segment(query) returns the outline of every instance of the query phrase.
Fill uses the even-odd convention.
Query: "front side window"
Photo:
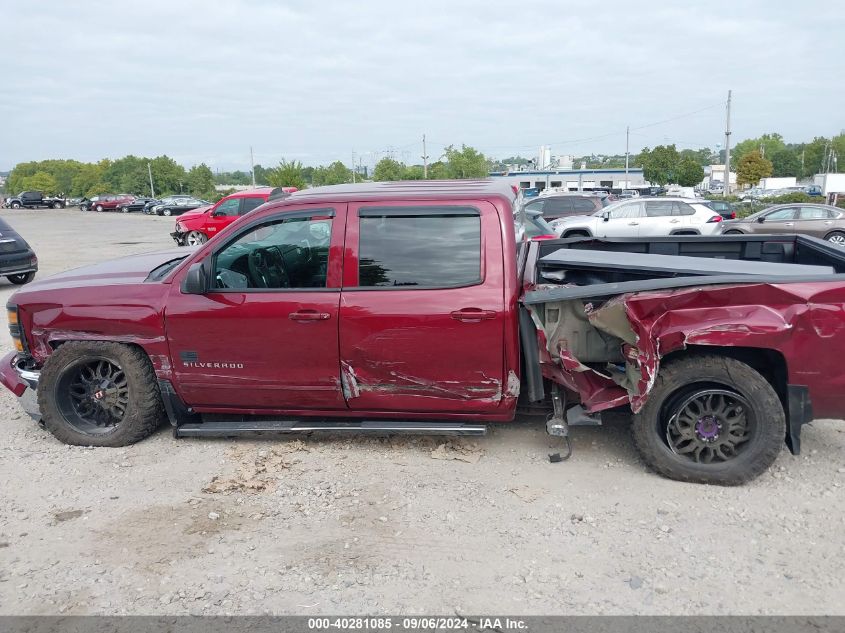
[[[572,202],[574,212],[578,214],[592,214],[597,208],[596,202],[591,198],[574,198]]]
[[[573,210],[572,197],[553,197],[547,199],[543,208],[543,213],[545,217],[552,219],[558,218],[567,215],[571,215]]]
[[[611,219],[619,219],[636,218],[642,216],[642,202],[634,202],[632,203],[623,204],[611,209],[607,209],[610,213]]]
[[[435,208],[363,209],[359,212],[359,287],[406,287],[410,288],[457,287],[481,283],[481,225],[479,212],[475,209],[456,207]]]
[[[308,217],[294,217],[272,221],[249,229],[217,254],[215,260],[215,287],[219,289],[253,290],[258,289],[326,288],[328,260],[333,211],[324,210]]]
[[[790,220],[795,219],[795,215],[796,209],[792,208],[785,208],[772,212],[765,216],[765,222]]]
[[[535,200],[526,204],[525,207],[526,210],[533,211],[543,212],[545,200],[539,199],[541,200]]]
[[[224,201],[219,205],[215,211],[215,214],[226,216],[236,216],[239,214],[240,206],[240,199],[236,198]]]

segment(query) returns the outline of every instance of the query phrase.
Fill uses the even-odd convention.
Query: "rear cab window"
[[[480,210],[470,207],[444,206],[440,207],[364,207],[359,210],[359,228],[358,287],[363,288],[446,288],[476,285],[482,282],[481,254],[482,254]]]

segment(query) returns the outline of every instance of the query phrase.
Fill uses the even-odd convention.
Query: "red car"
[[[204,207],[186,212],[180,216],[175,225],[175,231],[170,234],[179,246],[188,245],[192,246],[202,244],[239,218],[268,201],[271,197],[276,198],[297,191],[297,187],[285,187],[279,188],[264,187],[251,190],[237,192],[223,198],[211,207]]]
[[[135,200],[134,196],[127,194],[119,194],[117,195],[109,195],[99,196],[97,200],[91,203],[88,210],[91,210],[99,212],[106,211],[114,211],[120,206],[131,203]]]
[[[753,235],[600,240],[594,239],[515,240],[513,191],[494,181],[379,183],[321,187],[271,202],[234,222],[223,234],[190,252],[145,253],[83,267],[28,284],[7,300],[10,333],[16,349],[0,361],[0,381],[63,443],[88,446],[125,446],[149,436],[166,417],[178,438],[312,432],[483,434],[487,424],[510,422],[522,410],[549,411],[546,431],[567,440],[570,425],[598,424],[600,411],[626,409],[630,414],[634,441],[645,463],[667,477],[693,482],[740,484],[761,474],[776,460],[785,442],[797,454],[802,426],[814,418],[845,418],[845,368],[839,343],[845,328],[845,251],[825,241],[801,235]]]

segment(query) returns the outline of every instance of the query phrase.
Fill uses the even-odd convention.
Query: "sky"
[[[631,126],[630,150],[672,142],[682,149],[724,144],[726,92],[732,89],[732,143],[776,130],[790,143],[837,134],[845,128],[845,4],[828,0],[699,2],[666,0],[582,2],[499,1],[297,0],[161,0],[88,2],[0,0],[0,171],[22,161],[61,157],[93,162],[105,157],[167,154],[186,166],[204,162],[214,169],[249,169],[251,146],[257,163],[270,167],[283,158],[314,166],[338,160],[371,165],[386,154],[408,163],[421,163],[423,133],[431,161],[438,159],[446,145],[470,145],[492,157],[535,156],[540,145],[551,145],[553,154],[625,153],[625,126]]]

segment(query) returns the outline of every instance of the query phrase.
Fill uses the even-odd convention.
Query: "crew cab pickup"
[[[137,255],[73,270],[27,285],[9,299],[10,331],[18,350],[0,361],[0,380],[60,441],[78,445],[121,446],[146,438],[167,417],[177,437],[233,436],[264,433],[335,432],[481,434],[489,423],[510,423],[520,410],[548,412],[547,431],[567,442],[570,424],[600,424],[602,411],[631,412],[634,441],[648,466],[668,477],[697,482],[738,485],[767,470],[785,444],[797,454],[802,425],[815,417],[845,417],[845,372],[837,342],[845,331],[845,250],[804,236],[727,236],[613,240],[577,239],[516,242],[514,234],[515,193],[492,181],[361,184],[310,189],[270,203],[242,217],[196,249]]]
[[[62,196],[45,196],[43,192],[39,191],[26,191],[9,198],[5,201],[5,206],[12,209],[27,208],[35,209],[40,208],[49,208],[60,209],[66,207],[66,199]]]

